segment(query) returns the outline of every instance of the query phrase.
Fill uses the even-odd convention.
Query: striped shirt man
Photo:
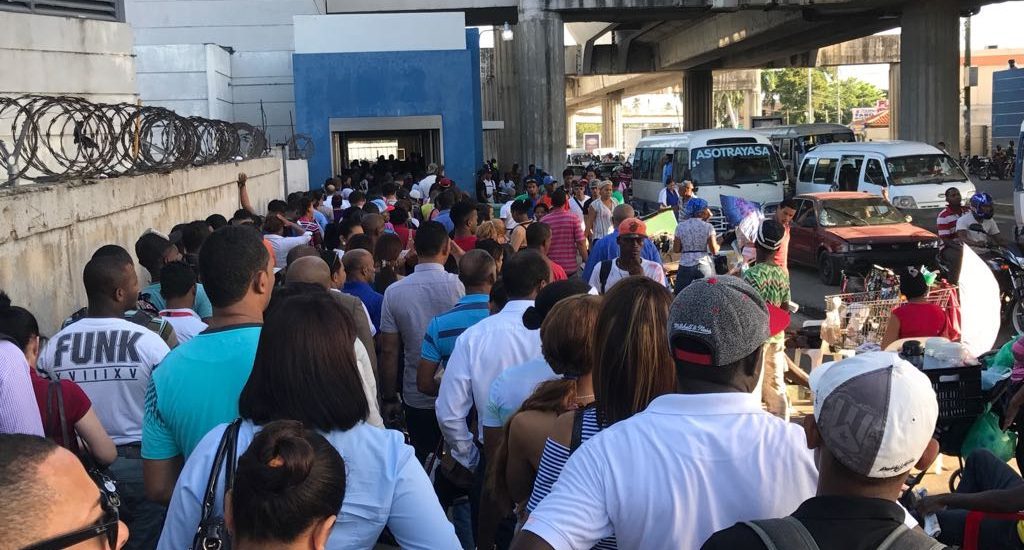
[[[577,216],[570,211],[556,209],[543,218],[543,223],[547,224],[551,230],[551,243],[548,252],[548,257],[557,264],[569,275],[576,273],[580,267],[577,261],[577,252],[581,243],[585,242],[585,237]]]
[[[953,239],[956,235],[956,225],[959,218],[963,215],[966,210],[963,206],[954,207],[948,206],[939,213],[937,220],[937,233],[940,238],[945,239]]]
[[[456,340],[464,331],[489,315],[489,296],[485,294],[467,294],[452,309],[433,318],[428,326],[424,336],[421,351],[421,359],[434,363],[443,364],[447,363],[453,351]]]

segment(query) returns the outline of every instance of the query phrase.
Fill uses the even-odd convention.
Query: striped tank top
[[[545,443],[531,495],[527,505],[527,512],[532,513],[543,499],[550,493],[553,487],[571,454],[571,450],[548,437]],[[581,411],[583,416],[581,442],[585,442],[602,430],[597,419],[597,410],[593,407],[587,407]],[[597,550],[614,550],[618,549],[615,536],[600,540],[593,548]]]

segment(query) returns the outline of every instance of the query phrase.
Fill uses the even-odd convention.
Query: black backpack
[[[802,523],[797,518],[790,517],[742,522],[756,533],[768,550],[819,550],[819,547]],[[942,550],[948,547],[921,532],[909,529],[906,525],[901,524],[878,546],[878,550]]]

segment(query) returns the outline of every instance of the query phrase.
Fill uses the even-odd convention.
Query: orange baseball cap
[[[627,218],[618,226],[619,236],[628,236],[632,235],[644,237],[647,237],[647,227],[644,221],[637,218]]]

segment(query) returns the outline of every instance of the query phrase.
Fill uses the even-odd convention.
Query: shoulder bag
[[[190,550],[230,550],[231,542],[223,515],[214,515],[217,484],[220,477],[221,470],[225,469],[224,495],[233,488],[235,471],[237,462],[237,440],[241,419],[237,419],[228,426],[221,438],[213,463],[202,503],[200,521]]]

